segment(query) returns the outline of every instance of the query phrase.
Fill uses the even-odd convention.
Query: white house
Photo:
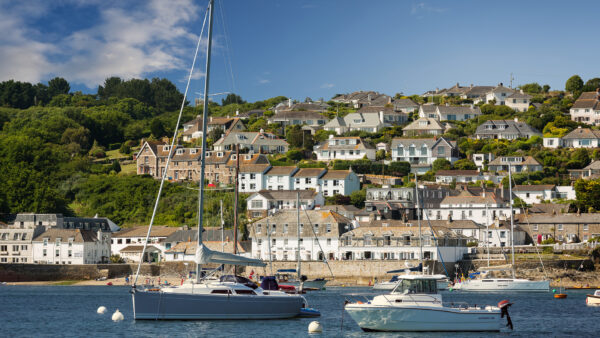
[[[301,168],[293,175],[294,183],[293,190],[303,190],[312,189],[316,191],[320,191],[320,178],[328,171],[324,168]]]
[[[323,195],[321,193],[311,189],[306,190],[262,190],[249,196],[247,200],[247,214],[248,218],[267,217],[269,210],[292,209],[297,208],[297,203],[298,193],[300,194],[299,198],[301,207],[303,208],[312,210],[317,206],[322,206],[325,204]]]
[[[113,234],[111,242],[111,254],[120,256],[127,261],[132,262],[139,262],[140,257],[148,230],[148,226],[135,226],[137,227],[125,228],[118,232]],[[180,229],[179,228],[162,226],[153,226],[150,235],[147,250],[144,257],[144,262],[155,261],[159,261],[163,259],[163,254],[166,250],[165,239]]]
[[[394,138],[391,145],[392,156],[392,160],[397,161],[405,161],[410,163],[412,172],[424,173],[429,170],[436,159],[442,158],[447,160],[452,163],[458,160],[458,149],[456,145],[456,141],[450,141],[442,137],[438,138],[424,139]]]
[[[513,94],[506,97],[505,102],[506,105],[516,111],[522,112],[526,112],[528,110],[531,103],[532,96],[524,93],[522,89],[521,91],[515,91]]]
[[[496,218],[508,217],[510,214],[510,207],[508,202],[504,201],[493,193],[486,193],[484,191],[482,196],[466,196],[462,195],[456,196],[448,196],[443,199],[438,207],[430,208],[426,210],[429,219],[436,220],[471,220],[481,225],[488,224]]]
[[[595,92],[583,92],[574,103],[570,110],[571,120],[578,122],[582,122],[587,124],[596,125],[600,124],[600,89]]]
[[[251,192],[255,192],[261,190],[265,188],[265,180],[264,175],[270,170],[271,166],[270,164],[252,164],[250,165],[245,165],[240,167],[239,172],[239,192],[246,193]]]
[[[300,260],[313,260],[334,259],[338,258],[339,239],[341,234],[352,229],[352,221],[345,217],[331,210],[300,210],[300,225],[297,221],[298,214],[297,209],[280,210],[280,211],[273,215],[248,225],[248,229],[252,244],[252,257],[268,261],[270,253],[273,260],[290,261],[297,261],[298,240],[300,245]],[[300,229],[300,239],[298,239],[298,225]]]
[[[468,106],[450,106],[449,104],[443,105],[436,105],[426,104],[419,107],[419,117],[424,118],[432,118],[439,121],[465,121],[478,116],[481,115],[480,108],[472,105]]]
[[[474,104],[478,103],[482,101],[485,103],[490,103],[491,101],[495,101],[497,105],[505,105],[508,97],[515,93],[515,90],[510,88],[504,87],[502,83],[499,84],[483,96],[474,99]]]
[[[516,196],[528,204],[535,204],[540,203],[543,201],[549,201],[556,198],[556,192],[555,185],[516,185],[512,190],[515,196]]]
[[[37,264],[87,264],[108,263],[111,255],[111,235],[109,232],[74,229],[63,229],[51,228],[32,240],[33,252],[33,262]]]
[[[190,241],[186,242],[181,242],[164,252],[164,261],[169,262],[194,262],[197,245],[197,241]],[[232,238],[229,238],[223,242],[219,241],[203,241],[203,244],[209,249],[216,251],[231,253],[233,252],[233,245],[234,243]],[[245,257],[249,255],[245,250],[239,241],[237,243],[237,254]]]
[[[360,190],[360,183],[357,175],[351,170],[329,170],[319,179],[322,193],[323,191],[323,196],[332,196],[340,194],[343,195],[350,195],[352,192]]]
[[[579,127],[570,132],[566,135],[561,138],[555,137],[544,137],[543,141],[544,147],[553,148],[557,148],[561,147],[568,148],[596,148],[600,147],[600,130],[595,130],[587,128],[583,128]]]
[[[353,160],[362,159],[366,156],[369,160],[375,160],[376,149],[373,146],[365,142],[359,137],[335,137],[331,134],[328,140],[324,141],[323,143],[316,147],[314,151],[317,156],[317,160],[322,161],[330,161],[338,159],[341,160]]]
[[[351,113],[342,118],[340,117],[336,117],[323,126],[324,130],[330,131],[334,131],[339,134],[349,131],[357,131],[376,132],[389,125],[384,121],[384,114],[383,111],[378,113]]]
[[[436,179],[436,183],[443,183],[448,184],[453,182],[458,183],[470,183],[478,181],[483,179],[483,177],[478,170],[438,170],[435,175]]]
[[[476,153],[478,154],[473,154],[472,158],[474,163],[477,167],[478,169],[483,170],[485,166],[489,163],[495,159],[494,154],[490,153],[486,154],[482,153]]]
[[[293,181],[292,177],[295,172],[298,171],[298,168],[294,166],[275,166],[269,168],[267,172],[264,174],[264,178],[265,182],[264,187],[267,190],[293,190]]]

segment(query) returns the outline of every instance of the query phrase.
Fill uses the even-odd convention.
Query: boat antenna
[[[171,144],[169,148],[169,152],[162,177],[159,189],[152,214],[143,248],[140,257],[134,280],[131,288],[135,288],[138,280],[143,258],[147,248],[152,227],[153,226],[161,195],[168,172],[170,161],[174,150],[180,124],[183,113],[183,110],[186,104],[186,100],[198,53],[201,43],[204,29],[208,14],[207,12],[204,19],[200,35],[199,36],[194,56],[190,70],[180,109]]]
[[[416,204],[417,216],[419,232],[419,237],[420,257],[421,269],[422,269],[421,273],[423,273],[424,269],[423,248],[423,240],[421,226],[421,221],[419,203],[419,196],[418,179],[416,171],[415,173],[415,194]]]
[[[512,168],[510,163],[508,164],[509,172],[509,195],[510,213],[511,235],[511,246],[512,266],[512,270],[513,280],[515,277],[515,270],[514,237],[514,230],[513,209],[512,187],[512,178],[511,174]]]
[[[206,56],[205,83],[203,101],[203,119],[202,132],[201,165],[199,184],[198,211],[198,236],[197,250],[201,250],[202,246],[203,218],[204,196],[204,185],[205,173],[206,151],[207,130],[208,116],[208,94],[209,90],[210,68],[211,57],[212,35],[213,20],[214,4],[214,0],[210,0],[209,3],[208,26],[208,30]],[[196,282],[200,281],[201,264],[197,264],[196,269]]]

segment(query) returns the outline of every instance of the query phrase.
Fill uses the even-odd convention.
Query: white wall
[[[245,193],[252,192],[256,192],[260,190],[264,189],[264,177],[263,173],[239,173],[239,192]]]
[[[291,177],[288,175],[268,175],[268,173],[265,177],[265,189],[272,190],[293,190],[293,185]]]

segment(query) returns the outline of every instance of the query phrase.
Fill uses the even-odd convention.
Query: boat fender
[[[112,320],[115,322],[116,322],[124,320],[124,317],[122,313],[117,309],[113,314],[112,316]]]
[[[320,322],[316,321],[313,321],[309,324],[308,328],[308,332],[311,333],[322,333],[323,330],[321,325]]]
[[[106,312],[107,308],[105,306],[101,306],[97,309],[97,313],[100,314],[104,314]]]
[[[509,300],[504,300],[500,302],[499,301],[498,306],[501,310],[501,317],[502,319],[505,315],[507,318],[507,322],[506,326],[510,328],[512,331],[513,327],[512,321],[508,312],[508,308],[513,304],[508,301]]]
[[[363,304],[363,302],[361,301],[357,301],[357,304]]]

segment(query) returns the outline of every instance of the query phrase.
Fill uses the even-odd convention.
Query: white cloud
[[[260,84],[267,84],[271,82],[270,80],[266,79],[259,79],[258,82]]]
[[[320,88],[327,89],[329,89],[335,87],[335,85],[330,83],[325,83],[321,85]]]
[[[48,78],[50,74],[59,75],[72,82],[82,83],[91,88],[101,84],[108,76],[119,76],[123,78],[142,77],[150,72],[189,69],[193,54],[198,32],[192,32],[191,28],[198,30],[198,25],[189,24],[199,20],[200,8],[195,5],[193,0],[174,0],[170,1],[154,0],[142,2],[134,8],[108,7],[102,2],[83,2],[79,0],[72,0],[73,8],[81,5],[96,6],[100,14],[98,19],[92,27],[72,32],[68,35],[51,42],[45,40],[41,31],[28,27],[30,18],[42,18],[52,7],[44,2],[33,2],[25,1],[16,3],[0,2],[0,31],[11,33],[0,36],[0,81],[13,78],[17,80],[35,82]],[[203,72],[194,72],[194,78],[202,78]]]
[[[414,3],[412,6],[411,11],[411,15],[420,15],[427,12],[432,13],[441,13],[446,11],[446,9],[444,8],[435,7],[427,4],[423,2],[418,2],[420,3]]]

